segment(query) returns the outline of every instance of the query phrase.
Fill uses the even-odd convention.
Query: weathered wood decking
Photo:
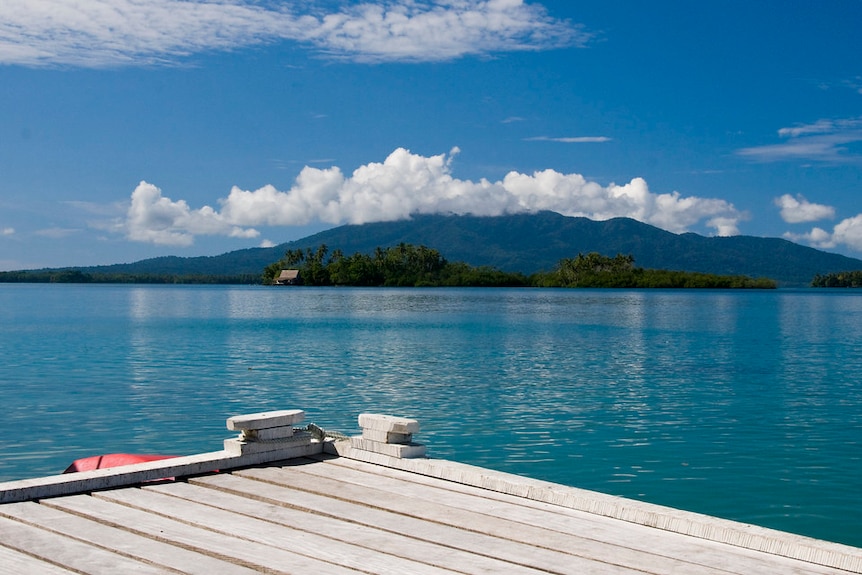
[[[355,448],[362,443],[345,441],[326,444],[340,456],[318,449],[286,461],[177,479],[0,505],[0,572],[19,573],[285,573],[383,573],[406,574],[477,573],[570,573],[813,574],[862,572],[862,550],[441,460],[400,458]]]

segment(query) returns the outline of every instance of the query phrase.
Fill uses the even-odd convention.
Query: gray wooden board
[[[413,483],[476,496],[485,499],[514,503],[520,507],[531,508],[558,514],[563,518],[562,523],[549,520],[546,515],[541,515],[541,521],[532,523],[544,527],[566,531],[566,525],[578,525],[578,533],[584,532],[579,523],[572,523],[566,517],[577,517],[579,521],[592,521],[590,532],[603,541],[627,545],[646,550],[660,549],[669,556],[680,556],[690,550],[692,545],[704,545],[706,550],[713,549],[713,557],[707,557],[709,565],[720,566],[729,555],[747,556],[754,566],[757,561],[766,561],[773,569],[782,556],[765,551],[727,544],[708,539],[703,540],[674,531],[666,531],[637,523],[627,529],[627,523],[614,518],[570,507],[566,505],[547,502],[448,480],[348,458],[325,455],[309,457],[328,464],[367,472],[375,477],[373,485],[380,485],[380,476],[403,480],[407,478]],[[862,558],[862,549],[847,546],[788,533],[771,530],[739,523],[739,529],[752,529],[756,532],[768,531],[774,537],[812,548],[818,548]],[[835,568],[827,567],[803,560],[790,559],[790,563],[785,563],[786,568],[804,569],[808,572],[819,573],[836,573]],[[559,491],[573,490],[588,498],[593,492],[562,486],[554,486]],[[689,512],[668,508],[653,506],[667,513],[685,515]],[[714,520],[723,524],[732,522],[700,515],[703,521]],[[483,507],[487,513],[493,513],[495,508],[492,504]],[[442,465],[463,466],[454,462],[438,461]],[[483,474],[493,475],[497,472],[481,469]],[[595,493],[595,497],[606,498],[605,494]],[[319,468],[305,468],[309,470],[319,471]],[[528,478],[522,478],[526,482],[534,482]],[[631,502],[640,505],[650,505],[637,502]],[[512,517],[507,511],[505,517]]]
[[[801,573],[837,573],[834,569],[707,541],[559,507],[551,514],[521,504],[521,499],[508,503],[451,491],[443,480],[435,488],[411,482],[417,474],[401,472],[396,479],[342,467],[335,468],[317,465],[300,465],[295,463],[281,471],[281,479],[275,467],[240,471],[243,476],[263,478],[318,493],[337,493],[340,498],[352,497],[366,505],[383,506],[397,512],[413,514],[432,521],[449,521],[466,530],[480,524],[489,534],[531,545],[563,550],[574,555],[656,572],[667,572],[670,563],[679,561],[699,565],[708,571],[714,569],[737,573],[749,573],[752,569],[795,570]],[[642,538],[653,540],[645,545],[631,542]],[[605,533],[596,533],[596,527],[603,524]],[[668,542],[676,546],[667,553]]]
[[[346,575],[355,574],[355,570],[343,568],[325,561],[309,557],[222,532],[216,532],[197,526],[183,523],[156,513],[130,507],[93,496],[80,495],[47,500],[41,504],[62,509],[144,535],[173,543],[198,552],[234,561],[256,570],[274,573],[330,573],[334,575]],[[125,489],[114,493],[133,490]]]
[[[63,568],[50,564],[19,551],[5,547],[0,544],[0,574],[17,575],[25,574],[30,575],[71,575],[73,572]]]
[[[591,563],[564,553],[497,538],[476,531],[455,529],[445,524],[426,521],[406,515],[366,506],[326,495],[320,495],[231,475],[223,474],[209,478],[192,479],[193,483],[238,494],[254,493],[255,497],[315,513],[334,517],[364,525],[410,536],[415,539],[434,543],[482,556],[496,558],[517,565],[538,565],[550,573],[569,573],[578,569],[582,572],[599,572],[606,567]],[[620,573],[611,569],[610,573]]]
[[[614,573],[629,571],[663,573],[674,570],[698,568],[703,573],[727,573],[708,566],[632,550],[625,546],[614,546],[577,536],[564,535],[460,509],[441,503],[407,499],[397,490],[385,492],[337,482],[330,478],[306,476],[297,472],[307,466],[294,466],[281,470],[274,468],[242,471],[236,475],[264,479],[290,489],[301,489],[307,493],[278,492],[268,487],[267,494],[292,505],[303,505],[352,520],[395,530],[419,538],[559,573],[608,571]],[[224,488],[231,480],[224,476],[200,479],[204,483]],[[261,487],[234,484],[232,489],[238,492],[254,490],[261,496]],[[333,497],[355,504],[354,510],[342,503],[333,504]],[[316,494],[317,500],[309,499]]]
[[[347,440],[326,444],[325,452],[378,465],[474,486],[603,516],[738,547],[796,559],[806,563],[826,566],[855,573],[862,573],[862,553],[859,548],[802,536],[653,504],[566,486],[451,461],[428,459],[399,459],[353,448]]]
[[[5,546],[16,549],[54,564],[67,567],[71,570],[83,573],[126,573],[143,575],[148,574],[157,575],[169,573],[168,570],[134,560],[123,556],[67,537],[61,536],[47,530],[29,525],[4,517],[0,517],[0,538]]]
[[[756,551],[651,528],[643,525],[631,524],[607,517],[445,480],[402,471],[346,458],[315,457],[314,459],[339,468],[337,474],[331,468],[316,466],[295,466],[298,470],[323,477],[333,477],[360,485],[387,490],[397,489],[398,493],[432,501],[445,500],[450,505],[520,522],[536,527],[576,535],[583,538],[677,558],[697,556],[699,563],[728,571],[758,569],[794,569],[798,572],[826,574],[840,572],[835,569]]]
[[[356,503],[414,517],[426,521],[451,525],[461,530],[479,531],[487,535],[509,542],[518,542],[530,548],[541,548],[568,554],[568,564],[577,558],[651,573],[665,573],[675,563],[680,567],[680,561],[644,552],[634,553],[626,546],[610,546],[604,543],[551,531],[502,518],[498,518],[449,504],[448,498],[444,497],[437,501],[412,498],[403,494],[403,490],[410,487],[385,490],[339,481],[331,477],[311,475],[304,466],[294,466],[283,471],[273,468],[247,470],[240,472],[240,476],[256,478],[324,495],[335,494],[342,499],[348,499]],[[706,573],[711,572],[707,565],[702,565]],[[453,532],[450,537],[457,538],[460,534]],[[692,568],[692,563],[685,561],[687,567]]]
[[[442,568],[452,572],[475,573],[507,573],[529,575],[547,574],[547,571],[539,571],[496,559],[469,553],[465,551],[413,538],[396,532],[386,531],[375,526],[359,525],[355,522],[282,505],[269,504],[259,500],[232,493],[189,484],[175,484],[150,487],[146,489],[216,507],[230,512],[254,517],[277,524],[301,526],[303,530],[377,551],[383,554],[397,556]],[[255,481],[244,480],[249,487],[255,487]]]
[[[114,492],[103,492],[98,496],[112,501],[168,515],[180,521],[260,543],[272,548],[279,548],[312,557],[320,558],[342,566],[372,573],[399,575],[407,573],[415,575],[444,575],[447,571],[425,564],[382,553],[307,531],[301,526],[283,526],[252,517],[244,516],[191,501],[176,498],[149,490],[121,490]],[[361,526],[355,525],[354,529],[363,530]]]
[[[141,560],[148,561],[192,575],[211,575],[215,573],[227,575],[254,575],[254,570],[140,535],[57,509],[33,502],[0,505],[0,514],[40,527],[83,542]]]

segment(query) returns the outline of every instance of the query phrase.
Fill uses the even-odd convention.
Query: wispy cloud
[[[296,169],[297,166],[319,164],[331,164],[335,162],[335,158],[317,158],[309,159],[304,161],[300,160],[274,158],[269,160],[269,162],[274,168],[279,170]]]
[[[75,209],[92,215],[101,216],[115,216],[124,212],[125,207],[122,203],[118,202],[111,204],[105,204],[87,201],[71,200],[66,200],[60,203]]]
[[[818,82],[819,87],[824,90],[829,90],[838,88],[843,89],[849,89],[859,94],[862,94],[862,76],[857,76],[838,81],[822,81]]]
[[[760,162],[770,162],[792,160],[801,160],[828,163],[853,163],[862,161],[862,156],[851,152],[845,145],[862,141],[862,117],[833,120],[822,119],[812,124],[802,124],[778,130],[778,135],[787,140],[783,143],[763,146],[744,148],[737,151],[738,155]]]
[[[855,91],[861,95],[862,95],[862,76],[857,76],[853,78],[844,82],[844,85]]]
[[[563,143],[602,143],[611,141],[611,138],[603,136],[586,136],[564,137],[558,137],[539,136],[526,138],[523,141],[545,141]]]
[[[88,0],[82,3],[65,0],[4,0],[0,16],[0,63],[29,66],[64,65],[90,67],[173,64],[199,53],[239,49],[273,42],[288,41],[301,43],[324,57],[362,62],[413,61],[442,61],[470,55],[484,55],[509,51],[531,51],[586,44],[592,37],[582,26],[550,16],[541,5],[518,0],[394,0],[341,5],[340,9],[325,11],[331,2],[264,3],[253,0]]]
[[[835,217],[835,210],[833,207],[821,204],[812,203],[808,201],[801,195],[794,197],[789,194],[785,194],[780,197],[775,199],[774,202],[780,209],[780,214],[783,220],[788,223],[800,223],[816,221],[826,219],[831,219]]]
[[[35,235],[55,239],[63,239],[80,233],[83,230],[76,228],[64,228],[55,227],[51,228],[48,228],[35,231]]]
[[[226,198],[218,200],[219,210],[209,206],[193,209],[183,200],[172,200],[153,184],[143,182],[133,191],[127,215],[113,227],[131,240],[169,245],[190,245],[198,235],[220,235],[245,238],[259,237],[255,226],[296,226],[316,222],[335,224],[405,220],[415,214],[446,213],[490,216],[545,210],[602,220],[620,216],[629,217],[675,232],[683,232],[698,224],[713,228],[718,235],[738,234],[738,223],[747,217],[726,200],[681,195],[677,192],[657,194],[650,191],[645,180],[636,178],[626,184],[602,186],[577,174],[564,174],[550,169],[530,174],[511,172],[500,181],[472,181],[453,178],[451,167],[457,148],[447,154],[425,157],[399,147],[381,163],[367,163],[346,176],[337,166],[324,169],[305,166],[290,189],[283,192],[270,185],[251,191],[234,187]]]
[[[11,227],[7,227],[0,229],[0,235],[5,236],[11,236],[15,234],[15,229]]]

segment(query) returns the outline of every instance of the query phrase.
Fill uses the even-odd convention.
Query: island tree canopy
[[[560,260],[552,272],[532,274],[529,278],[519,273],[510,273],[487,267],[474,267],[462,262],[449,263],[436,249],[402,243],[397,246],[388,248],[376,248],[372,254],[356,253],[347,257],[338,249],[330,254],[326,245],[321,245],[315,249],[288,250],[281,260],[270,265],[264,271],[263,282],[270,285],[283,269],[298,269],[305,285],[384,286],[416,287],[421,286],[495,286],[665,288],[774,288],[776,283],[768,279],[754,279],[743,276],[721,276],[709,274],[662,270],[651,270],[635,267],[633,256],[620,254],[610,257],[594,252]]]

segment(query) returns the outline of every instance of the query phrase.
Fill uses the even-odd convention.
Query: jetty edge
[[[298,429],[305,412],[295,409],[229,417],[226,428],[240,434],[224,441],[223,450],[110,468],[0,483],[0,562],[21,572],[205,572],[236,573],[316,571],[331,573],[486,573],[490,572],[537,573],[862,573],[862,549],[742,523],[547,482],[426,456],[426,446],[414,441],[420,422],[406,417],[367,413],[359,414],[360,435],[350,437],[311,425]]]

